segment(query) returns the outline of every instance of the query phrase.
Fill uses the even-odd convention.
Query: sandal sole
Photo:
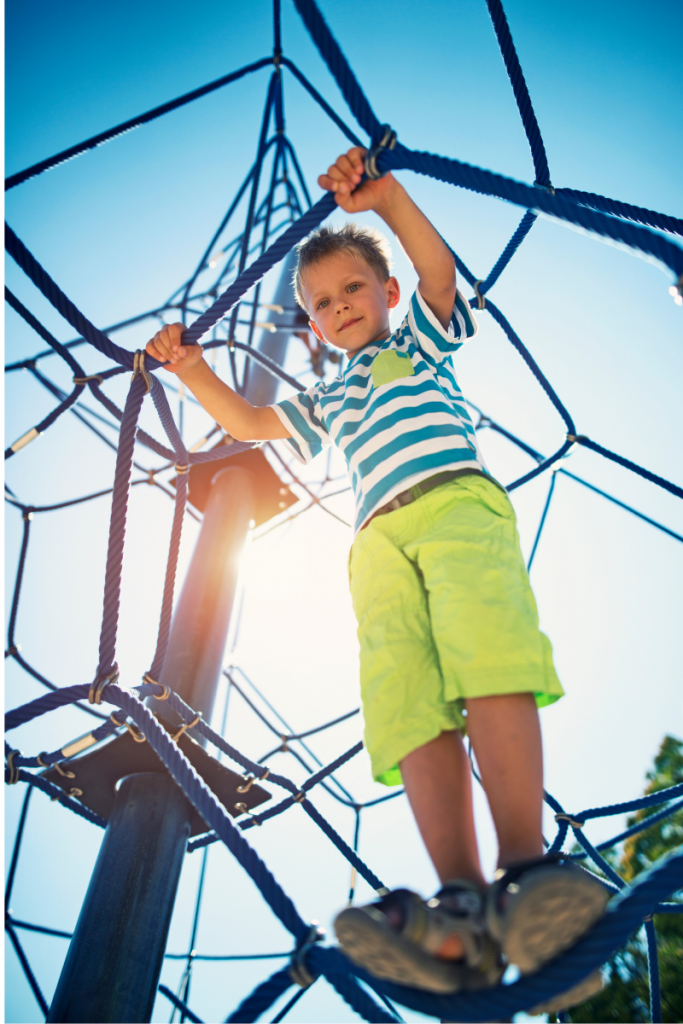
[[[515,899],[505,920],[502,941],[503,951],[509,962],[517,965],[523,974],[533,972],[572,946],[603,916],[611,894],[598,882],[583,872],[570,873],[560,869],[556,873],[546,869],[535,877],[530,877]]]
[[[440,961],[381,925],[359,908],[349,908],[339,913],[334,925],[337,937],[344,952],[352,961],[376,977],[392,981],[402,985],[440,993],[453,993],[465,988],[465,978],[472,972],[462,965]]]

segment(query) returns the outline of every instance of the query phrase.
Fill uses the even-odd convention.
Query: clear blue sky
[[[680,584],[683,546],[561,477],[532,573],[544,628],[551,638],[567,698],[543,713],[548,788],[570,811],[634,797],[664,733],[683,734]],[[100,327],[164,302],[189,275],[254,158],[268,72],[263,71],[29,182],[7,194],[6,219],[71,298]],[[680,382],[683,369],[683,313],[669,297],[670,274],[640,258],[551,222],[540,221],[492,293],[576,419],[578,431],[680,484],[682,480]],[[675,0],[643,2],[506,0],[506,11],[545,141],[553,181],[683,217],[680,46],[683,10]],[[269,3],[68,2],[7,3],[7,174],[272,51]],[[534,180],[530,155],[484,1],[334,0],[321,7],[380,119],[392,123],[404,144],[464,160],[527,181]],[[308,728],[358,705],[356,641],[344,570],[350,535],[346,528],[315,510],[252,544],[244,560],[245,598],[236,661],[299,730]],[[17,637],[28,660],[60,686],[91,680],[96,664],[108,511],[106,500],[35,518]],[[13,901],[17,917],[72,929],[99,845],[100,833],[37,794]],[[560,446],[563,425],[498,328],[482,313],[479,338],[457,358],[465,393],[490,415],[544,453]],[[125,684],[133,686],[149,665],[156,627],[171,502],[142,486],[133,493],[125,568],[119,658]],[[249,836],[306,918],[328,922],[345,900],[348,867],[296,808]],[[7,482],[27,503],[52,503],[110,486],[114,457],[69,415],[8,463]],[[289,939],[228,853],[214,848],[198,941],[201,953],[288,950]],[[522,215],[519,209],[403,172],[400,179],[479,278],[485,277]],[[401,798],[365,815],[360,853],[388,885],[406,884],[427,893],[435,881]],[[346,144],[290,76],[285,77],[286,124],[315,199],[320,193],[314,179]],[[565,467],[681,533],[682,505],[674,497],[581,449]],[[190,1004],[204,1020],[222,1020],[269,968],[208,964],[198,967]],[[283,0],[283,48],[350,124],[344,103],[290,3]],[[7,444],[44,416],[54,400],[25,372],[7,379]],[[82,715],[66,709],[23,730],[12,739],[26,752],[52,749],[89,728]],[[64,941],[21,933],[41,986],[50,999],[66,949]],[[289,1020],[314,1022],[357,1019],[322,982],[300,1001]],[[36,1005],[11,951],[6,964],[7,1020],[35,1021]],[[268,736],[233,698],[226,735],[253,757],[268,750]],[[514,494],[523,546],[529,553],[548,485],[545,478]],[[169,949],[185,949],[199,861],[193,854],[182,877]],[[10,261],[7,283],[60,339],[73,334]],[[530,465],[505,443],[483,432],[481,442],[493,473],[508,483]],[[44,347],[11,310],[7,315],[6,360],[21,359]],[[313,745],[325,762],[356,741],[360,727],[356,718]],[[12,707],[43,692],[12,663],[7,670],[7,700]],[[342,775],[361,801],[379,795],[360,757]],[[10,589],[20,540],[20,517],[11,509],[6,516]],[[353,817],[321,795],[316,803],[349,841]],[[489,869],[496,854],[483,800],[478,802],[483,856]],[[405,258],[396,252],[396,271],[407,299],[416,279]],[[594,823],[588,837],[599,842],[620,830],[621,819]],[[7,793],[8,839],[12,838],[21,796],[18,788]],[[63,388],[70,378],[55,358],[40,365]],[[81,349],[88,373],[106,368],[102,356]],[[207,421],[191,411],[187,438],[200,437]],[[145,328],[118,337],[130,350],[145,342]],[[304,376],[302,350],[292,347],[287,368]],[[189,523],[181,556],[184,570],[197,532]],[[163,979],[175,989],[181,968],[170,962]],[[119,377],[108,391],[121,405],[126,383]],[[330,505],[346,519],[351,511],[345,494]],[[159,998],[153,1020],[169,1019],[169,1005]],[[313,464],[305,478],[318,481],[325,469]],[[295,767],[283,758],[274,763],[297,778]]]

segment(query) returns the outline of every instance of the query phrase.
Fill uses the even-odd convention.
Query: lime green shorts
[[[539,707],[555,702],[564,694],[553,665],[551,643],[539,629],[537,608],[520,548],[515,513],[505,492],[481,475],[466,475],[435,488],[409,505],[372,519],[356,538],[349,559],[350,583],[360,642],[361,688],[365,722],[365,739],[375,779],[387,785],[401,784],[399,763],[406,755],[450,729],[465,732],[464,699],[522,692],[533,692]]]

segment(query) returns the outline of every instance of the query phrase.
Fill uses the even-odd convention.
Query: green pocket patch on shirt
[[[409,377],[415,373],[410,357],[406,354],[400,353],[394,349],[388,349],[379,353],[373,361],[371,370],[374,389],[399,379]]]

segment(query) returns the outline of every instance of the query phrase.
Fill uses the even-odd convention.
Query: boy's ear
[[[309,327],[318,339],[320,341],[326,344],[326,342],[318,326],[314,321],[309,319],[308,323]]]
[[[400,287],[396,277],[390,277],[385,284],[387,299],[387,305],[390,310],[396,307],[400,301]]]

